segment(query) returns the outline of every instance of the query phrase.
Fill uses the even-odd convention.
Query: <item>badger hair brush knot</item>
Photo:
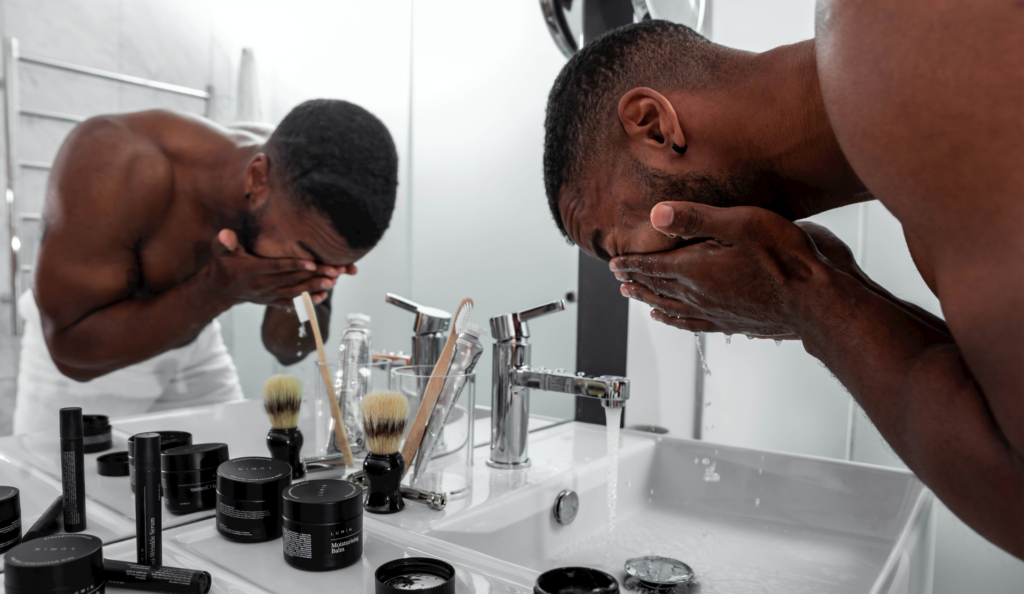
[[[369,394],[364,398],[361,406],[364,428],[366,435],[368,447],[373,454],[382,455],[392,454],[398,452],[408,415],[409,409],[408,399],[400,393],[387,391],[377,391]]]
[[[301,405],[303,387],[301,381],[293,375],[273,375],[266,380],[263,387],[264,397],[264,408],[274,429],[288,429],[296,427]]]

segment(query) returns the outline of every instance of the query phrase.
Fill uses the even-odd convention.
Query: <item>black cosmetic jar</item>
[[[4,553],[14,547],[21,541],[22,533],[20,499],[20,493],[17,488],[8,486],[0,486],[0,553]]]
[[[397,559],[383,564],[375,571],[375,594],[400,594],[405,591],[414,590],[430,594],[455,594],[455,569],[449,564],[438,559],[421,557]]]
[[[105,592],[102,540],[94,536],[82,533],[69,534],[56,534],[35,539],[17,546],[4,556],[4,587],[7,594],[101,594]]]
[[[111,426],[107,415],[83,415],[83,451],[86,453],[94,453],[104,451],[113,447]]]
[[[216,492],[217,470],[220,465],[230,459],[227,445],[222,443],[208,443],[183,446],[169,449],[161,453],[161,483],[165,507],[170,512],[184,514],[216,508]]]
[[[161,437],[161,452],[174,448],[192,444],[192,437],[191,433],[180,431],[156,431]],[[131,492],[135,492],[134,442],[134,435],[128,438],[128,458],[130,477]]]
[[[217,528],[221,535],[236,542],[255,543],[276,539],[281,536],[282,493],[291,483],[291,466],[287,463],[265,457],[244,457],[222,463],[217,469],[217,501],[216,516]]]
[[[608,573],[595,569],[583,567],[564,567],[550,570],[540,575],[537,580],[534,587],[534,594],[616,594],[620,592],[618,581]]]
[[[323,571],[344,568],[356,563],[362,555],[362,488],[346,480],[328,479],[302,482],[290,486],[283,492],[283,541],[284,559],[290,565],[299,569],[314,571]]]

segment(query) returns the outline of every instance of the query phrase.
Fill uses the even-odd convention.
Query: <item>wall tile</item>
[[[122,0],[5,0],[3,7],[3,28],[5,35],[19,38],[22,53],[32,54],[108,70],[117,70],[119,65],[119,38]]]
[[[209,81],[209,63],[212,24],[208,1],[194,0],[177,0],[173,3],[162,0],[122,0],[122,18],[119,31],[120,37],[119,72],[127,74],[195,88],[204,88]]]

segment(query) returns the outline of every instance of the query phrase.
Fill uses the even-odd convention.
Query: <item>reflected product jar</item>
[[[216,492],[217,470],[220,465],[229,460],[228,445],[221,443],[205,443],[178,447],[163,451],[161,455],[161,481],[165,508],[172,513],[184,514],[216,508]]]
[[[68,534],[61,533],[39,538],[19,545],[7,553],[4,558],[4,586],[6,594],[96,594],[105,592],[105,583],[102,541],[97,537],[84,533]]]
[[[192,437],[191,433],[183,431],[155,431],[161,435],[161,452],[174,448],[192,444]],[[128,458],[131,488],[133,493],[135,492],[134,442],[134,435],[128,438]]]
[[[94,453],[104,451],[112,448],[112,432],[108,417],[105,415],[83,415],[83,451],[86,453]]]
[[[20,493],[17,488],[8,486],[0,486],[0,555],[20,543],[22,536],[21,512],[20,503]]]
[[[323,571],[344,568],[356,563],[362,557],[362,488],[346,480],[312,480],[292,485],[285,490],[283,496],[283,548],[285,561],[290,565],[299,569],[314,571]]]
[[[216,518],[217,528],[221,535],[236,542],[255,543],[276,539],[281,536],[282,493],[291,483],[291,466],[287,463],[265,457],[244,457],[224,462],[218,467],[216,485],[217,499]]]

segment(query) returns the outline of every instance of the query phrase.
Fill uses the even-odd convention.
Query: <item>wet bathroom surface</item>
[[[246,546],[220,538],[213,519],[201,514],[165,517],[165,547],[187,567],[202,568],[229,579],[232,592],[290,592],[297,580],[330,589],[345,586],[368,590],[374,567],[405,555],[443,558],[459,570],[458,592],[529,592],[536,577],[546,569],[569,565],[596,566],[624,581],[623,563],[631,557],[660,554],[692,565],[701,593],[903,593],[888,587],[894,568],[923,527],[932,497],[911,474],[877,467],[729,447],[624,430],[619,437],[614,525],[610,530],[608,435],[604,427],[571,422],[531,432],[529,468],[499,471],[486,465],[489,447],[475,448],[472,490],[464,497],[451,499],[443,512],[410,501],[401,513],[386,515],[363,514],[366,539],[363,558],[351,568],[325,573],[302,572],[285,565],[280,540]],[[267,426],[260,402],[246,402],[113,420],[115,449],[124,449],[127,436],[146,430],[182,430],[192,432],[194,443],[228,442],[232,457],[267,455],[264,434],[251,428]],[[40,494],[42,508],[59,492],[56,433],[0,438],[0,473],[12,472],[9,482]],[[133,506],[127,478],[98,477],[93,454],[85,456],[91,532],[104,529],[107,515],[113,528],[104,542],[134,538]],[[553,510],[557,496],[566,489],[577,493],[579,504],[575,520],[565,526],[557,521]],[[26,518],[41,511],[26,505]]]

